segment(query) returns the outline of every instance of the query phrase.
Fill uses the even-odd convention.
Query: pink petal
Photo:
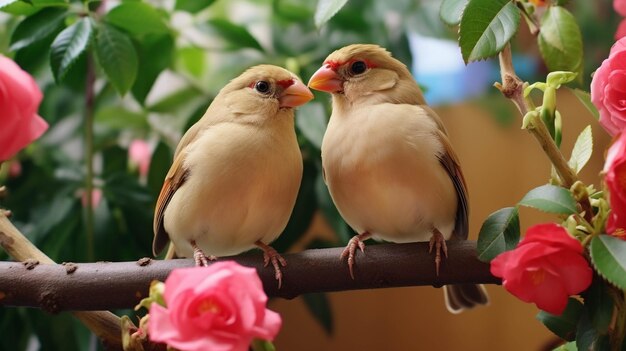
[[[153,303],[150,308],[149,312],[150,318],[149,316],[148,331],[150,340],[157,342],[166,342],[178,336],[178,331],[171,323],[169,316],[169,311],[165,308],[155,303]]]
[[[614,0],[613,2],[613,6],[615,11],[622,16],[626,16],[626,1],[624,0]]]

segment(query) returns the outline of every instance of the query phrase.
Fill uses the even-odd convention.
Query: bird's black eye
[[[366,71],[367,67],[366,63],[363,61],[356,61],[350,66],[350,70],[352,74],[360,74]]]
[[[268,82],[264,81],[257,81],[255,85],[255,89],[259,92],[264,94],[269,92],[270,90],[270,85]]]

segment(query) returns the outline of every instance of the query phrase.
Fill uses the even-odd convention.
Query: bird
[[[172,164],[166,176],[155,206],[153,252],[156,257],[172,241],[166,257],[193,257],[197,266],[205,266],[218,257],[235,255],[256,247],[263,249],[264,265],[272,264],[279,287],[283,284],[281,266],[286,266],[286,261],[269,244],[279,236],[286,226],[294,206],[302,177],[303,162],[294,127],[294,108],[304,104],[313,98],[313,94],[295,74],[281,67],[270,65],[258,65],[250,68],[224,86],[214,98],[204,115],[184,133],[176,148]]]
[[[398,243],[428,241],[430,253],[435,249],[435,269],[438,276],[442,253],[447,257],[446,239],[466,240],[468,235],[468,193],[458,157],[453,149],[442,121],[434,111],[427,106],[421,90],[406,66],[385,49],[375,44],[352,44],[332,52],[308,82],[309,88],[332,94],[332,111],[323,139],[321,149],[323,177],[339,213],[357,234],[351,238],[341,255],[342,260],[346,258],[352,279],[357,248],[364,252],[364,240],[371,238]],[[489,302],[484,286],[471,284],[445,285],[444,293],[447,309],[454,313]]]

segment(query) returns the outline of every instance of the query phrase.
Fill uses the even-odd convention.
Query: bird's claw
[[[206,255],[197,245],[195,241],[191,242],[193,249],[193,256],[195,263],[196,266],[200,267],[204,267],[209,266],[209,262],[217,260],[217,257],[213,255],[207,256]]]
[[[433,229],[433,234],[431,237],[429,244],[429,253],[432,253],[434,246],[435,250],[435,257],[436,273],[438,277],[439,271],[441,260],[441,251],[443,251],[445,257],[448,257],[447,247],[446,242],[441,232],[437,229]]]
[[[352,279],[355,279],[353,267],[355,263],[355,258],[356,248],[358,247],[362,253],[364,253],[365,245],[363,241],[369,237],[369,233],[366,232],[355,236],[351,238],[346,246],[342,252],[340,258],[342,260],[347,257],[347,260],[349,268],[350,275]]]
[[[264,267],[266,267],[271,263],[275,271],[275,278],[278,282],[278,288],[280,289],[282,286],[282,279],[283,275],[280,266],[285,267],[287,264],[286,260],[273,248],[259,241],[255,244],[258,246],[264,251],[263,258]]]

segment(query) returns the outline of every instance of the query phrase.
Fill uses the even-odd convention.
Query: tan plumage
[[[448,139],[446,130],[438,116],[425,103],[421,90],[404,64],[391,57],[390,53],[378,46],[357,44],[342,48],[329,55],[320,69],[314,74],[309,83],[311,88],[332,93],[333,111],[322,143],[322,160],[325,178],[333,200],[344,219],[359,235],[355,236],[344,252],[351,269],[354,261],[355,248],[364,248],[362,241],[370,237],[396,242],[430,241],[437,248],[436,269],[439,268],[439,247],[446,253],[444,238],[468,239],[468,205],[466,185],[458,159]],[[446,304],[453,313],[488,301],[483,286],[465,285],[447,287]]]
[[[176,150],[173,163],[165,179],[155,210],[153,252],[158,255],[171,239],[176,255],[183,257],[195,257],[198,263],[202,263],[202,257],[235,255],[259,245],[277,269],[277,278],[280,284],[280,272],[276,262],[282,260],[267,244],[275,240],[285,227],[294,205],[302,176],[302,160],[294,129],[294,108],[309,101],[313,96],[294,74],[282,68],[268,65],[259,65],[251,68],[225,86],[215,98],[203,117],[184,134]]]

